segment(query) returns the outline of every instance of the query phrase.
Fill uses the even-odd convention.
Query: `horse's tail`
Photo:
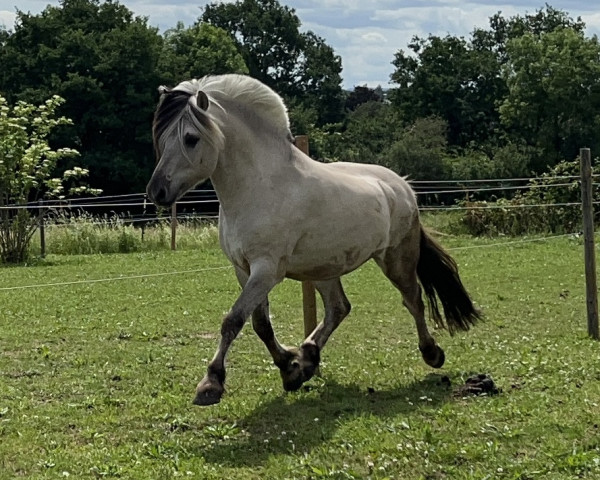
[[[458,268],[455,261],[432,236],[421,226],[420,255],[417,270],[418,277],[428,300],[430,315],[437,325],[447,328],[452,336],[458,330],[467,330],[481,318],[481,313],[475,308],[469,295],[463,285],[458,273]],[[446,320],[445,324],[439,310],[438,297],[441,303]]]

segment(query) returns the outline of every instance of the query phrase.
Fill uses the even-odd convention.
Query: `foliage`
[[[484,151],[486,145],[519,145],[520,152],[530,157],[518,169],[541,173],[548,164],[553,165],[561,159],[572,158],[581,146],[600,148],[591,132],[597,130],[599,52],[597,38],[584,38],[584,24],[581,19],[573,20],[565,13],[548,5],[532,14],[506,18],[499,13],[490,17],[490,29],[475,29],[469,39],[448,35],[444,37],[430,35],[426,38],[414,37],[407,51],[398,50],[393,63],[396,68],[391,78],[398,86],[389,95],[404,122],[411,124],[418,118],[436,115],[448,122],[448,146],[464,158],[460,163],[466,163],[475,156],[476,163],[488,162],[493,170],[494,158],[503,158]],[[515,170],[514,165],[503,168],[509,171]]]
[[[73,120],[73,125],[64,127],[53,134],[53,141],[76,148],[81,153],[80,164],[90,170],[90,182],[108,193],[121,193],[131,189],[139,191],[143,189],[154,164],[150,125],[157,97],[156,90],[162,79],[156,65],[162,46],[162,38],[156,29],[148,26],[145,19],[133,16],[129,9],[115,1],[85,0],[61,0],[59,6],[48,6],[38,15],[18,11],[15,28],[0,51],[0,91],[5,92],[10,102],[17,99],[38,103],[56,93],[67,100],[61,109],[62,114]],[[61,163],[61,168],[71,168],[70,163]]]
[[[355,86],[353,90],[348,95],[345,102],[345,108],[350,111],[356,110],[359,106],[368,102],[382,102],[384,99],[384,94],[380,85],[375,89],[371,89],[365,85],[363,86]]]
[[[478,49],[488,49],[496,53],[501,64],[507,63],[507,45],[511,41],[527,34],[538,36],[559,30],[568,29],[578,33],[583,33],[585,29],[585,24],[580,17],[573,19],[566,12],[554,8],[546,3],[545,7],[536,11],[532,14],[518,15],[509,18],[503,17],[501,11],[489,18],[490,29],[477,28],[473,31],[472,38],[473,46]]]
[[[438,117],[430,117],[417,120],[413,125],[404,129],[398,136],[397,140],[386,150],[382,153],[379,162],[401,175],[408,176],[414,180],[437,180],[445,177],[444,154],[445,156],[447,123]]]
[[[504,73],[509,92],[500,107],[501,120],[513,134],[525,139],[528,144],[536,146],[541,152],[537,170],[546,166],[549,161],[552,165],[562,158],[573,158],[582,146],[587,146],[596,151],[600,146],[596,133],[600,125],[600,118],[597,113],[600,106],[600,44],[597,38],[586,39],[583,34],[572,29],[561,29],[539,35],[528,33],[509,42],[507,46],[507,61]]]
[[[456,480],[492,478],[562,480],[600,477],[597,411],[600,396],[598,344],[585,337],[585,290],[582,285],[582,245],[572,238],[492,246],[500,241],[447,236],[441,239],[460,265],[463,281],[485,312],[487,320],[466,334],[451,338],[441,332],[434,333],[446,352],[447,362],[442,371],[433,371],[420,360],[413,321],[403,307],[400,295],[372,262],[343,279],[353,311],[332,336],[322,355],[321,375],[299,392],[284,394],[278,372],[249,321],[228,355],[228,391],[220,405],[203,409],[190,405],[193,391],[217,345],[221,317],[240,292],[233,272],[217,246],[186,251],[84,256],[52,256],[30,268],[0,268],[0,303],[3,312],[0,350],[0,478],[118,478],[152,480],[175,478],[228,479],[391,479],[446,478]],[[301,289],[297,282],[285,281],[270,294],[272,321],[281,342],[296,346],[303,339]],[[502,390],[500,396],[463,397],[454,393],[473,373],[488,373]],[[63,282],[70,285],[7,290],[2,288]]]
[[[378,101],[369,101],[359,105],[347,115],[343,136],[347,149],[344,160],[371,163],[377,163],[383,153],[387,151],[397,138],[401,126],[396,113],[391,105]]]
[[[464,201],[459,204],[472,209],[466,211],[462,221],[470,234],[477,235],[519,235],[539,233],[573,233],[581,230],[581,190],[579,176],[579,160],[560,162],[547,172],[529,182],[525,190],[510,199],[499,199],[494,202],[476,202]],[[595,188],[594,201],[600,203],[600,194]],[[596,159],[595,164],[600,164]]]
[[[210,74],[215,75],[229,73],[248,74],[248,69],[232,38],[223,30],[206,23],[198,23],[188,28],[184,27],[183,23],[179,22],[176,28],[166,31],[164,35],[164,43],[158,67],[161,72],[165,72],[167,83],[174,85],[186,79],[197,78]]]
[[[392,93],[391,98],[405,120],[411,123],[419,118],[437,116],[445,120],[448,126],[448,141],[450,145],[464,147],[470,142],[481,142],[487,140],[494,132],[498,123],[498,115],[495,103],[503,94],[503,87],[499,73],[499,65],[493,52],[489,50],[473,48],[465,39],[454,37],[449,35],[443,38],[431,35],[426,39],[415,37],[409,45],[410,52],[398,51],[393,62],[396,69],[390,79],[399,86]]]
[[[250,75],[266,84],[285,97],[289,102],[307,107],[318,105],[318,126],[339,121],[342,116],[343,96],[341,86],[341,59],[323,39],[310,31],[304,33],[300,32],[300,20],[292,8],[282,5],[276,0],[239,0],[232,3],[221,2],[208,4],[199,20],[221,28],[229,33],[236,42],[248,68]]]
[[[70,148],[52,149],[49,144],[49,136],[54,129],[61,125],[71,124],[69,119],[55,114],[63,101],[60,97],[54,96],[38,106],[19,101],[13,107],[9,107],[6,99],[0,96],[0,209],[0,262],[5,263],[18,263],[27,260],[30,240],[38,225],[38,219],[25,208],[29,201],[34,201],[45,195],[62,198],[66,193],[72,195],[84,193],[95,194],[100,192],[80,184],[79,180],[89,174],[86,169],[76,167],[63,173],[62,178],[56,178],[52,176],[59,161],[76,157],[78,152]]]
[[[448,155],[445,160],[449,179],[484,179],[517,178],[529,175],[529,166],[531,159],[537,152],[534,148],[508,141],[503,145],[490,147],[486,149],[478,148],[468,148],[458,155]]]
[[[344,123],[327,124],[322,127],[317,127],[314,120],[317,114],[313,109],[291,109],[292,127],[301,126],[300,132],[307,132],[310,138],[310,148],[311,156],[322,161],[344,161],[368,163],[378,163],[380,155],[387,150],[397,136],[396,130],[398,125],[397,117],[392,107],[379,101],[368,101],[356,107],[354,111],[349,112]]]

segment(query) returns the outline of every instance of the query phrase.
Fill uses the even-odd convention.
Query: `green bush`
[[[78,152],[69,148],[52,149],[49,142],[49,135],[58,126],[71,124],[70,119],[56,115],[59,108],[65,101],[57,96],[53,96],[41,105],[35,105],[20,101],[13,106],[9,106],[5,98],[0,95],[0,263],[19,263],[27,260],[30,249],[30,242],[39,225],[39,219],[26,208],[28,202],[45,197],[62,197],[67,192],[73,196],[84,193],[96,194],[101,192],[81,184],[80,180],[88,174],[88,170],[78,167],[65,171],[61,177],[53,177],[58,161],[76,157]]]
[[[461,221],[472,235],[519,235],[537,233],[571,233],[581,229],[581,190],[579,176],[579,160],[569,162],[563,160],[546,173],[528,183],[523,192],[519,192],[511,199],[500,199],[494,202],[478,202],[460,201],[459,206],[467,208]],[[596,191],[594,195],[594,201],[600,201],[600,194]],[[576,178],[560,178],[562,177],[578,177]]]

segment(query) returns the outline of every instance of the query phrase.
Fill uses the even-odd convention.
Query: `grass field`
[[[285,394],[266,350],[248,324],[229,353],[227,391],[220,405],[204,408],[191,406],[194,389],[216,347],[221,318],[239,293],[231,271],[218,248],[120,255],[54,256],[28,267],[0,268],[0,479],[24,478],[225,479],[485,479],[549,479],[600,478],[600,344],[587,338],[581,241],[573,238],[490,246],[501,241],[446,237],[442,239],[460,264],[463,281],[488,319],[470,332],[450,338],[444,331],[435,333],[446,352],[447,365],[435,372],[420,359],[413,322],[401,304],[400,297],[371,263],[345,278],[345,287],[354,309],[323,350],[322,375],[298,393]],[[274,329],[284,343],[299,345],[303,331],[300,284],[287,280],[270,295]],[[462,396],[459,387],[474,373],[490,374],[502,391],[496,396]],[[10,287],[66,283],[18,290]]]

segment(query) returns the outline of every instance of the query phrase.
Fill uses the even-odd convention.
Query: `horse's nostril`
[[[156,188],[149,192],[149,196],[152,201],[156,204],[161,205],[165,204],[167,197],[167,191],[165,187],[158,187],[160,188]]]

